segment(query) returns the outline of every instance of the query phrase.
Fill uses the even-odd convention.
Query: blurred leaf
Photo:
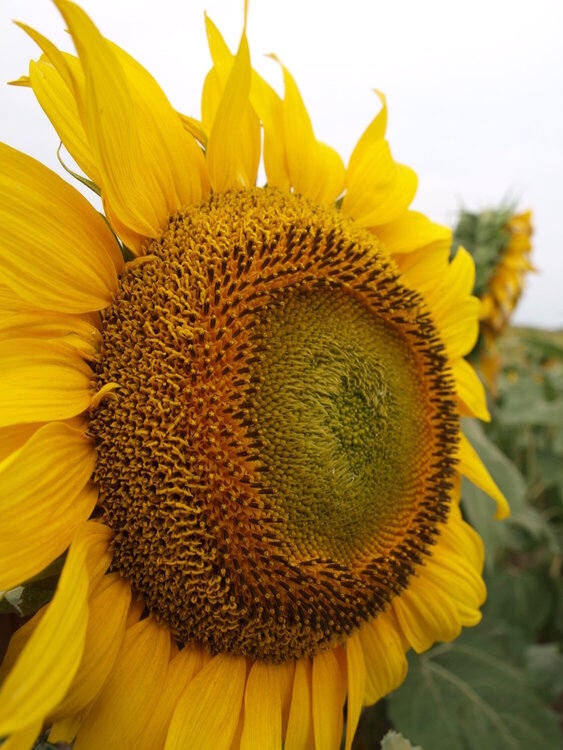
[[[535,396],[533,391],[527,393],[525,399],[521,396],[522,390],[517,392],[511,391],[500,408],[495,412],[495,418],[505,427],[511,427],[525,425],[545,427],[555,427],[563,424],[563,401],[549,401],[541,396]]]
[[[479,533],[485,548],[485,565],[487,570],[492,570],[498,551],[503,545],[505,521],[498,521],[494,520],[495,504],[487,494],[464,478],[462,481],[461,504],[464,516],[471,525]]]
[[[548,359],[552,357],[558,359],[563,360],[563,345],[560,344],[551,337],[549,337],[540,331],[536,331],[530,330],[522,336],[522,342],[528,349],[532,349],[542,358]]]
[[[554,701],[563,694],[563,656],[560,651],[559,645],[555,643],[533,644],[525,652],[526,664],[526,669],[531,680],[536,687],[544,691],[548,700]]]
[[[518,469],[502,451],[488,438],[479,422],[475,420],[463,419],[462,424],[463,432],[491,474],[493,478],[509,502],[512,512],[523,508],[526,491],[526,485],[524,479]]]
[[[462,509],[467,519],[480,535],[485,546],[487,571],[492,571],[498,550],[504,547],[515,550],[527,550],[533,545],[542,544],[552,554],[558,554],[560,546],[553,528],[548,519],[526,500],[526,482],[517,468],[485,434],[480,424],[472,420],[463,420],[463,430],[466,435],[509,502],[511,513],[509,518],[501,522],[494,520],[494,504],[484,492],[464,479],[462,485]]]
[[[496,621],[507,620],[511,627],[519,630],[528,641],[534,638],[535,634],[544,626],[556,603],[557,593],[548,576],[538,571],[520,570],[500,570],[486,577],[487,591],[487,601],[484,608],[484,617],[486,626],[491,628]]]
[[[507,649],[504,634],[496,635],[481,627],[464,633],[455,643],[438,645],[425,654],[409,656],[409,674],[403,686],[388,698],[390,715],[394,726],[414,741],[431,750],[527,750],[560,747],[561,738],[556,718],[533,685],[522,665]]]
[[[38,574],[21,585],[7,592],[3,592],[3,596],[0,600],[0,614],[16,613],[22,618],[33,614],[45,604],[51,600],[55,592],[61,570],[66,556],[62,555]]]
[[[525,550],[540,546],[551,555],[558,554],[561,548],[554,530],[546,518],[531,505],[527,506],[512,515],[507,521],[504,527],[503,543],[508,549]]]
[[[381,750],[422,750],[421,746],[414,746],[399,733],[393,731],[389,731],[382,740],[381,746]]]
[[[555,455],[555,451],[541,451],[536,456],[536,466],[538,474],[542,477],[543,484],[547,487],[563,482],[563,462],[560,455]],[[562,448],[563,446],[563,430],[561,433]],[[554,449],[559,446],[552,446]]]
[[[38,584],[27,586],[20,586],[5,593],[4,597],[0,602],[0,614],[15,613],[21,617],[25,617],[33,614],[52,599],[55,591],[58,579],[52,578]]]
[[[511,509],[511,523],[526,506],[525,500],[526,486],[523,477],[513,463],[488,439],[479,423],[474,420],[463,419],[463,431],[507,499]],[[488,495],[470,482],[464,479],[462,485],[462,509],[467,519],[480,535],[485,546],[487,569],[492,569],[498,549],[505,544],[507,521],[500,522],[494,519],[495,505]]]

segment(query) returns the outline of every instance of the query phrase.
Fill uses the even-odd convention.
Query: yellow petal
[[[461,623],[455,604],[447,594],[426,578],[420,577],[416,583],[410,584],[408,588],[393,599],[392,608],[403,633],[409,643],[416,652],[420,653],[426,650],[437,641],[443,641],[448,642],[453,640],[461,633]]]
[[[14,632],[10,639],[6,653],[0,665],[0,685],[9,674],[16,663],[20,655],[49,608],[49,603],[41,608],[28,620]]]
[[[62,52],[60,58],[55,57],[55,62],[49,62],[43,59],[36,63],[30,61],[30,83],[34,94],[43,110],[49,119],[67,150],[85,174],[98,185],[100,179],[80,116],[70,80],[68,84],[63,77],[65,70],[72,70],[72,78],[83,91],[85,85],[83,72],[77,58]],[[20,24],[45,51],[45,39],[28,27]],[[61,75],[61,65],[65,66]]]
[[[282,744],[282,713],[279,671],[277,665],[268,664],[260,661],[255,661],[250,670],[245,691],[244,726],[240,746],[241,750],[254,750],[258,747],[262,750],[281,750]]]
[[[6,531],[0,545],[0,588],[8,590],[36,575],[65,551],[79,527],[88,519],[96,505],[98,494],[97,488],[92,485],[81,490],[68,507],[59,507],[54,513],[53,494],[40,509],[37,503],[31,503],[21,515],[19,526],[15,526],[16,532],[8,536],[10,527],[14,528],[13,519],[6,523]],[[47,516],[50,509],[53,517]],[[4,522],[4,512],[0,516]]]
[[[206,132],[203,127],[203,124],[194,118],[180,113],[179,114],[182,124],[185,130],[192,135],[201,146],[205,149],[207,148],[208,137]]]
[[[75,545],[80,539],[86,548],[86,558],[85,563],[89,584],[89,592],[95,588],[108,568],[112,558],[110,547],[112,533],[109,528],[98,522],[88,521],[78,532],[75,539]],[[0,683],[4,680],[16,663],[21,653],[45,615],[49,609],[50,603],[40,609],[26,622],[15,631],[10,640],[7,651],[0,666]]]
[[[26,88],[30,86],[29,76],[22,75],[17,79],[12,80],[8,81],[8,85]]]
[[[94,507],[97,499],[97,490],[85,487],[95,467],[95,449],[92,441],[81,432],[61,423],[50,423],[37,430],[20,450],[13,453],[0,464],[0,490],[3,500],[0,510],[0,524],[4,531],[0,539],[0,590],[8,590],[38,573],[60,555],[69,545],[76,531],[87,519]]]
[[[0,463],[6,458],[24,445],[27,441],[39,427],[43,426],[43,423],[32,423],[28,424],[19,424],[11,425],[6,427],[0,428]]]
[[[340,665],[334,650],[324,652],[313,657],[312,680],[312,705],[315,746],[316,750],[339,750],[341,741],[343,724],[343,716],[342,712],[346,690]]]
[[[35,741],[40,732],[42,724],[41,720],[37,720],[21,730],[11,735],[2,745],[3,750],[29,750],[34,747]]]
[[[429,298],[433,309],[436,316],[442,315],[443,311],[447,311],[455,308],[459,301],[470,297],[474,287],[475,279],[475,264],[471,255],[464,248],[459,247],[454,258],[449,264],[441,279],[441,283],[435,289],[434,296]]]
[[[89,711],[78,732],[75,744],[76,750],[98,750],[102,748],[140,747],[143,729],[159,699],[159,688],[164,678],[168,664],[170,648],[170,633],[167,626],[159,624],[150,616],[128,629],[115,663],[101,692]]]
[[[0,283],[0,320],[1,320],[14,314],[33,311],[37,311],[36,308],[22,298],[6,285]]]
[[[260,134],[259,121],[250,106],[249,98],[251,77],[250,58],[246,36],[243,32],[239,47],[221,96],[208,138],[207,159],[211,184],[216,191],[220,191],[236,187],[247,187],[255,184],[260,154]]]
[[[59,721],[54,722],[49,732],[48,738],[49,742],[54,744],[59,742],[71,745],[77,733],[83,718],[82,714],[78,714]]]
[[[400,257],[398,265],[408,280],[424,297],[431,309],[433,319],[447,348],[451,361],[464,356],[472,350],[478,337],[480,305],[479,300],[471,296],[475,275],[474,261],[468,253],[460,247],[452,263],[447,260],[448,253],[444,254],[443,249],[439,244],[435,244],[427,249],[416,251],[409,255]]]
[[[425,298],[429,305],[434,298],[436,287],[441,285],[443,276],[447,273],[450,251],[449,245],[437,242],[421,249],[417,249],[408,253],[404,253],[393,256],[401,272],[405,277],[409,285]],[[380,230],[377,228],[376,233]]]
[[[494,518],[501,520],[508,517],[510,513],[509,506],[506,499],[494,481],[478,455],[469,442],[462,433],[458,449],[459,465],[460,472],[497,502],[497,510]]]
[[[346,175],[346,193],[342,206],[343,213],[350,215],[362,226],[374,227],[394,221],[405,212],[415,195],[417,186],[416,174],[409,168],[398,164],[393,160],[385,135],[387,120],[387,109],[385,97],[381,92],[376,91],[383,107],[360,138],[350,158]],[[389,227],[388,233],[393,233],[393,227]],[[405,232],[405,242],[408,236]]]
[[[220,81],[222,86],[224,86],[228,78],[235,56],[229,49],[223,37],[214,23],[204,12],[206,32],[208,40],[209,48],[214,68]]]
[[[434,309],[432,309],[434,320],[439,329],[441,338],[446,346],[450,360],[465,356],[474,348],[479,332],[479,317],[480,301],[474,297],[467,297],[454,306],[440,313],[440,317],[434,314]]]
[[[163,750],[172,715],[180,697],[189,683],[201,669],[203,664],[201,647],[197,646],[187,645],[169,662],[164,683],[161,689],[158,703],[150,718],[148,723],[143,732],[143,750]]]
[[[86,565],[91,591],[95,588],[107,570],[112,560],[113,553],[111,547],[111,542],[113,538],[113,533],[111,529],[98,521],[89,521],[81,531],[81,534],[87,535],[88,542],[86,556]]]
[[[280,687],[281,700],[282,708],[282,737],[286,734],[290,709],[291,705],[295,666],[294,662],[288,662],[278,665],[277,672]]]
[[[116,268],[110,257],[115,240],[105,222],[83,196],[54,173],[33,159],[5,145],[0,143],[0,269],[4,283],[32,305],[59,312],[79,313],[102,309],[111,303],[117,290],[117,277]]]
[[[95,699],[105,683],[117,657],[125,634],[125,624],[131,598],[131,585],[117,574],[109,574],[103,578],[92,594],[89,601],[89,617],[83,656],[81,663],[67,694],[63,700],[52,713],[50,718],[54,721],[77,714]]]
[[[125,225],[118,217],[104,195],[102,195],[103,208],[104,214],[112,228],[127,248],[136,256],[142,255],[144,249],[148,243],[147,238]]]
[[[76,82],[75,75],[75,71],[69,64],[69,60],[70,56],[62,52],[48,39],[31,27],[21,22],[16,22],[17,25],[31,37],[42,50],[44,54],[44,58],[49,60],[58,72],[67,88],[77,94],[80,89],[79,85],[75,91]]]
[[[391,222],[406,212],[415,195],[417,187],[417,177],[413,170],[395,162],[391,154],[387,140],[377,140],[371,144],[353,169],[348,169],[346,179],[346,193],[342,205],[342,212],[352,217],[360,226],[373,227]]]
[[[83,316],[58,314],[39,311],[34,313],[28,312],[5,316],[0,319],[0,340],[29,338],[48,339],[56,339],[64,341],[77,349],[86,357],[93,358],[100,349],[101,339],[100,329]]]
[[[421,248],[429,248],[437,245],[444,248],[449,256],[451,244],[452,232],[448,227],[442,226],[431,221],[423,214],[409,210],[396,220],[379,226],[375,230],[378,238],[384,243],[386,248],[391,255],[401,255],[412,252]]]
[[[454,553],[458,553],[462,551],[469,564],[470,564],[479,572],[483,571],[484,559],[484,546],[481,538],[477,532],[467,523],[463,520],[457,499],[451,506],[448,521],[440,530],[439,543],[441,547]]]
[[[371,147],[385,138],[387,123],[387,109],[386,98],[382,92],[375,90],[376,93],[382,105],[381,109],[364,132],[355,147],[350,158],[348,166],[348,172],[354,172],[365,159]]]
[[[112,43],[111,47],[123,69],[135,105],[135,109],[143,142],[150,143],[150,152],[154,155],[159,182],[168,197],[167,204],[169,215],[174,215],[178,209],[201,202],[207,194],[209,186],[204,156],[190,132],[186,130],[181,118],[171,105],[159,85],[144,67],[124,51]]]
[[[399,629],[394,617],[391,612],[384,612],[379,614],[370,622],[362,626],[359,631],[366,669],[365,705],[373,704],[398,687],[403,681],[407,672],[407,663]]]
[[[138,234],[154,238],[166,224],[169,217],[181,207],[177,202],[179,191],[174,183],[168,154],[162,148],[162,135],[153,128],[154,120],[148,111],[155,94],[155,85],[150,84],[146,99],[135,101],[134,86],[130,83],[114,49],[102,36],[86,14],[76,5],[66,0],[56,0],[56,4],[68,25],[82,64],[86,81],[84,105],[77,103],[98,172],[103,196],[121,222]],[[188,140],[179,118],[163,96],[157,98],[162,107],[163,133],[170,136],[174,144],[177,135]],[[183,165],[184,150],[180,149],[178,156]]]
[[[289,191],[290,184],[285,152],[283,129],[283,102],[277,94],[253,69],[251,73],[250,103],[261,121],[264,129],[264,163],[268,185]],[[215,67],[206,83],[206,89],[203,100],[203,106],[206,111],[207,121],[212,123],[218,106],[218,98],[220,94],[220,85],[219,80],[228,75],[234,58],[214,23],[206,16],[206,27],[210,50]]]
[[[462,412],[464,416],[476,417],[485,421],[490,421],[490,415],[486,403],[486,397],[484,387],[474,369],[466,360],[460,358],[452,361],[451,366],[455,381],[458,398],[461,402],[463,408]]]
[[[291,186],[286,154],[283,124],[283,102],[276,92],[253,70],[252,77],[250,98],[252,105],[263,125],[264,133],[263,156],[268,185],[288,192]]]
[[[314,745],[312,710],[312,667],[310,659],[305,657],[298,660],[295,665],[295,670],[287,730],[285,739],[284,750],[310,750]]]
[[[461,548],[455,554],[441,546],[438,540],[426,565],[422,567],[420,576],[434,583],[455,604],[461,624],[465,626],[475,626],[481,619],[480,608],[486,599],[486,589],[479,570],[473,567],[466,559]]]
[[[44,615],[19,655],[16,662],[0,688],[0,736],[8,735],[23,729],[34,722],[41,721],[64,696],[78,668],[82,656],[88,617],[87,601],[89,581],[85,562],[89,536],[79,531],[70,548],[53,600],[48,606]]]
[[[0,426],[38,421],[59,420],[75,416],[88,408],[91,398],[92,372],[76,351],[66,344],[38,339],[23,339],[0,342],[0,357],[2,364],[0,375]]]
[[[282,66],[284,76],[285,94],[283,105],[283,120],[287,165],[292,186],[296,192],[320,202],[332,202],[339,196],[344,188],[345,172],[343,162],[334,150],[318,141],[315,137],[309,116],[294,80],[287,69]]]
[[[351,750],[353,738],[357,727],[364,701],[366,681],[366,668],[361,641],[358,631],[347,639],[345,646],[347,662],[348,689],[346,739],[345,750]]]
[[[165,750],[185,750],[185,748],[196,748],[200,750],[229,750],[239,721],[243,699],[246,676],[246,663],[245,658],[221,654],[213,658],[195,677],[188,685],[181,697],[174,712],[167,737]]]
[[[217,68],[213,67],[208,73],[204,81],[201,104],[203,126],[208,134],[211,131],[221,99],[223,88],[219,76]]]

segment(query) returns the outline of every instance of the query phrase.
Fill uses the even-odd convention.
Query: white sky
[[[540,272],[529,279],[514,321],[553,329],[563,325],[563,0],[371,0],[250,0],[248,33],[253,63],[281,93],[281,76],[276,64],[263,56],[275,51],[295,76],[310,113],[317,136],[334,146],[346,160],[355,142],[378,108],[374,86],[387,93],[389,112],[388,136],[396,159],[413,167],[419,175],[419,190],[413,207],[450,226],[461,204],[473,210],[496,205],[507,197],[534,211],[534,262]],[[104,33],[134,55],[157,79],[176,108],[198,117],[201,87],[209,65],[202,11],[206,10],[235,49],[242,29],[243,0],[84,0],[80,3]],[[37,48],[9,19],[24,21],[67,49],[72,49],[61,18],[49,0],[0,0],[0,80],[7,81],[26,73],[29,59],[37,56]],[[0,85],[0,138],[60,171],[55,156],[58,139],[28,90]]]

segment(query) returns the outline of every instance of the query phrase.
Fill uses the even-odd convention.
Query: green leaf
[[[488,495],[465,479],[462,484],[462,507],[465,517],[479,533],[485,546],[487,571],[492,571],[500,548],[522,551],[541,545],[552,554],[557,554],[560,550],[560,545],[553,528],[546,517],[526,500],[527,488],[523,477],[516,467],[506,456],[485,434],[480,424],[472,420],[463,420],[464,432],[509,502],[511,513],[509,518],[501,522],[494,520],[494,505]]]
[[[439,645],[423,655],[409,657],[409,674],[402,687],[388,698],[390,718],[397,729],[429,750],[534,750],[560,747],[561,738],[556,718],[533,685],[521,663],[511,655],[506,647],[505,633],[493,634],[482,627],[472,631],[466,631],[455,643]]]
[[[41,572],[21,585],[9,591],[0,593],[0,614],[15,613],[21,617],[25,617],[33,614],[45,604],[51,600],[54,594],[66,555],[61,555]]]
[[[547,643],[545,644],[533,644],[525,652],[526,664],[526,669],[531,680],[536,686],[544,692],[548,700],[554,701],[563,695],[563,656],[557,643]]]
[[[494,520],[495,507],[493,502],[487,494],[463,477],[461,494],[462,500],[461,506],[466,519],[480,535],[485,548],[485,565],[487,570],[492,570],[499,550],[503,547],[505,534],[504,528],[506,521],[498,521]]]
[[[487,588],[487,601],[484,608],[484,619],[489,628],[494,621],[508,620],[512,628],[517,629],[525,639],[530,640],[534,638],[536,634],[546,623],[556,602],[557,592],[550,579],[539,571],[515,570],[501,570],[485,577]]]
[[[477,421],[464,419],[462,427],[465,435],[474,448],[508,501],[511,509],[511,519],[500,522],[494,519],[495,505],[488,495],[470,482],[464,479],[462,485],[462,509],[465,516],[481,537],[485,546],[487,570],[492,570],[498,549],[506,544],[508,523],[513,523],[528,505],[525,500],[526,486],[524,479],[514,464],[486,436],[481,426]]]
[[[529,391],[524,398],[521,390],[509,392],[501,408],[495,413],[495,417],[503,427],[508,428],[525,425],[545,427],[557,427],[563,424],[563,401],[550,401]]]
[[[523,477],[514,464],[486,435],[480,423],[475,420],[463,419],[462,424],[463,432],[491,474],[493,478],[507,499],[513,512],[522,508],[525,503],[526,485]]]
[[[552,338],[553,334],[550,335],[545,332],[529,330],[522,335],[522,341],[527,347],[535,350],[535,353],[543,359],[555,358],[563,361],[563,345]]]
[[[52,599],[57,585],[57,578],[51,578],[29,586],[20,586],[4,593],[4,597],[0,601],[0,614],[15,613],[21,617],[25,617],[33,614]]]

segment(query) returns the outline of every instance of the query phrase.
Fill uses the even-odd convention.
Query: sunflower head
[[[235,54],[206,19],[213,64],[203,87],[201,122],[177,112],[145,68],[104,37],[78,5],[57,0],[78,55],[64,53],[33,29],[24,27],[45,53],[20,83],[31,88],[64,144],[103,201],[103,217],[78,193],[44,166],[7,146],[0,146],[0,357],[0,486],[8,501],[0,550],[0,589],[23,584],[68,550],[55,597],[14,635],[0,673],[0,734],[31,745],[43,725],[50,727],[50,741],[76,739],[76,747],[210,748],[339,748],[347,696],[346,747],[350,747],[362,705],[374,702],[398,685],[406,673],[405,651],[456,638],[463,625],[476,625],[484,597],[482,544],[459,511],[459,482],[462,472],[496,499],[499,518],[507,513],[506,502],[461,431],[460,416],[488,417],[481,384],[465,358],[477,339],[479,302],[473,295],[474,263],[461,248],[450,262],[450,232],[409,208],[417,186],[413,171],[395,162],[386,139],[387,103],[361,136],[346,167],[334,150],[317,140],[298,88],[285,67],[283,98],[252,69],[245,32]],[[268,186],[255,184],[262,160]]]
[[[97,443],[96,477],[105,520],[114,531],[114,564],[146,597],[150,607],[166,619],[182,642],[197,640],[214,649],[282,661],[338,644],[365,620],[383,610],[406,585],[447,516],[458,428],[453,380],[439,335],[420,297],[399,278],[377,238],[337,212],[299,196],[268,189],[230,190],[175,215],[163,235],[149,246],[141,264],[133,264],[122,274],[118,299],[103,311],[103,340],[95,367],[98,390],[113,386],[110,396],[94,411],[88,430]]]

